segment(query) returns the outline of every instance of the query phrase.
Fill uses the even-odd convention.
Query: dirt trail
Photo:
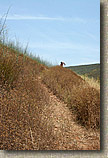
[[[65,104],[60,100],[47,88],[45,84],[42,83],[41,78],[42,77],[38,77],[39,81],[43,88],[45,90],[49,93],[50,97],[50,104],[45,106],[43,109],[41,117],[41,122],[44,122],[43,126],[46,128],[46,132],[50,132],[49,138],[45,138],[45,145],[47,140],[48,139],[49,139],[50,147],[50,149],[59,150],[99,150],[100,148],[99,132],[91,132],[89,131],[77,124],[73,121],[73,117],[69,109],[66,104]],[[49,150],[49,146],[46,145],[45,148],[46,149],[48,148]],[[53,138],[53,142],[52,140]]]

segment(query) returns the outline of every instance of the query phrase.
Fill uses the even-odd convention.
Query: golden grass
[[[48,71],[46,71],[44,72],[42,77],[43,79],[43,81],[51,90],[56,95],[65,102],[72,111],[75,116],[77,122],[79,122],[79,123],[87,128],[99,128],[100,124],[100,91],[93,86],[91,86],[79,76],[70,70],[68,70],[59,66],[58,66],[50,68]]]
[[[99,92],[100,90],[100,81],[93,78],[94,77],[90,78],[86,76],[82,75],[81,77],[90,85],[90,87],[97,89]]]
[[[0,69],[1,67],[0,76],[0,149],[3,150],[33,150],[43,148],[41,144],[38,148],[38,146],[39,140],[41,136],[42,132],[44,133],[46,129],[41,129],[41,115],[40,115],[43,109],[43,107],[49,103],[49,96],[43,88],[39,83],[38,78],[39,73],[43,71],[44,68],[45,70],[45,66],[41,65],[27,57],[27,58],[24,59],[23,54],[18,56],[15,54],[14,50],[8,48],[3,46],[0,50]],[[35,135],[35,139],[37,138],[37,140],[36,140],[32,140]],[[11,78],[13,79],[11,83]],[[5,50],[4,52],[2,51]]]
[[[94,150],[99,149],[99,138],[98,133],[90,133],[79,126],[75,125],[74,130],[76,130],[72,134],[73,125],[73,121],[71,127],[71,118],[69,114],[69,116],[65,115],[66,108],[68,109],[74,110],[74,114],[78,122],[85,126],[95,128],[99,128],[99,92],[94,88],[89,86],[82,78],[71,71],[64,68],[59,67],[53,67],[49,69],[28,57],[23,54],[19,54],[14,50],[4,46],[0,44],[0,109],[0,149],[3,150],[63,150],[61,149],[68,150],[85,150],[83,149]],[[62,102],[57,104],[56,99],[53,99],[55,102],[51,103],[51,98],[49,91],[44,86],[39,79],[40,75],[43,81],[51,90],[57,96],[69,106],[62,108]],[[78,136],[77,129],[82,131]],[[63,114],[65,117],[62,121],[62,116]],[[58,126],[55,131],[55,125],[59,125]],[[85,134],[89,139],[85,138]],[[87,144],[84,145],[84,140]],[[60,120],[58,122],[58,115]],[[94,144],[94,138],[95,140],[96,144]],[[75,139],[76,145],[73,140]],[[78,142],[81,146],[77,145]],[[59,112],[60,108],[62,110]],[[58,109],[55,108],[58,107]]]

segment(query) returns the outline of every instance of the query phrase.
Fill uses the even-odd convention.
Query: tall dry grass
[[[47,138],[46,129],[42,128],[41,116],[42,110],[45,108],[43,107],[49,104],[49,96],[40,84],[38,80],[38,76],[46,67],[42,65],[28,57],[24,58],[23,54],[16,55],[18,54],[14,50],[3,45],[0,45],[0,149],[3,150],[38,150],[43,149],[44,139],[42,139],[41,141],[42,136],[41,135],[43,134],[46,141],[47,141]],[[50,134],[50,129],[49,132]]]
[[[22,50],[22,48],[17,45],[15,47],[14,43],[6,43],[5,41],[4,30],[0,31],[0,36],[3,34],[3,38],[0,37],[0,146],[0,150],[46,150],[64,149],[62,148],[69,149],[77,150],[79,149],[83,149],[83,145],[76,146],[73,141],[74,146],[70,148],[69,144],[71,144],[70,140],[74,139],[65,138],[69,135],[64,136],[65,127],[63,127],[64,129],[60,134],[59,138],[57,134],[53,134],[54,130],[55,124],[51,124],[52,115],[48,115],[51,111],[51,106],[49,106],[50,94],[48,93],[40,82],[39,79],[40,74],[44,71],[43,80],[53,91],[57,95],[66,102],[67,102],[72,110],[72,107],[70,101],[72,97],[68,97],[71,95],[71,88],[69,84],[71,76],[73,79],[73,88],[77,87],[81,82],[83,85],[84,81],[75,74],[73,75],[69,70],[68,73],[65,69],[53,68],[49,69],[41,64],[48,65],[48,63],[43,61],[39,58],[32,57],[31,55],[27,55],[27,50]],[[85,145],[86,149],[99,149],[99,145],[95,145],[91,145],[91,147],[86,146]],[[74,109],[78,109],[78,105],[74,104]],[[58,118],[54,118],[55,122],[58,121]],[[67,82],[65,76],[65,72],[67,76]],[[63,73],[64,77],[60,77]],[[62,126],[61,122],[57,122]],[[67,123],[66,127],[70,127]],[[68,132],[71,133],[71,131],[67,131],[65,134]],[[96,138],[99,143],[99,139]],[[94,135],[92,139],[96,136]],[[69,76],[67,75],[69,72]],[[92,118],[95,119],[96,117]],[[75,95],[72,96],[75,97]]]
[[[6,85],[4,86],[8,89],[10,87],[12,88],[14,81],[16,81],[18,78],[19,73],[21,70],[21,68],[22,66],[20,62],[20,66],[16,61],[16,59],[12,57],[8,54],[6,49],[5,46],[1,45],[3,46],[0,45],[0,83],[2,86]]]
[[[100,90],[100,81],[93,78],[94,77],[90,78],[84,75],[81,75],[81,79],[82,77],[90,86],[91,87],[97,89],[99,92]]]
[[[73,139],[77,142],[77,137],[71,138],[71,130],[67,131],[70,129],[70,124],[67,123],[66,126],[59,121],[58,120],[59,114],[52,118],[52,112],[56,113],[53,111],[56,107],[55,103],[51,103],[51,99],[50,94],[47,88],[44,88],[39,78],[40,75],[42,75],[42,79],[53,92],[55,94],[59,97],[65,102],[66,102],[69,108],[76,110],[76,118],[80,120],[80,123],[85,123],[85,120],[81,120],[82,116],[81,114],[81,119],[77,112],[81,113],[81,109],[79,105],[86,109],[83,112],[90,108],[87,103],[88,107],[85,106],[83,107],[84,104],[81,104],[81,99],[86,103],[87,96],[81,98],[78,93],[86,93],[86,91],[82,92],[80,90],[82,89],[76,90],[79,85],[85,85],[85,81],[79,77],[71,71],[63,68],[58,67],[54,67],[49,69],[41,64],[33,60],[29,57],[23,54],[19,54],[13,49],[7,47],[3,45],[0,45],[0,57],[4,60],[0,60],[0,64],[2,69],[0,77],[0,149],[3,150],[52,150],[59,149],[57,150],[68,149],[73,150],[84,149],[99,149],[99,137],[96,136],[96,140],[98,143],[98,145],[94,145],[92,144],[89,148],[88,145],[83,148],[83,145],[78,146],[74,144]],[[57,121],[59,126],[63,126],[61,131],[54,131]],[[98,116],[94,117],[93,109],[91,107],[91,113],[93,113],[93,121]],[[81,129],[82,132],[85,132],[85,135],[88,136],[87,131],[86,132]],[[53,110],[51,110],[53,105],[55,106]],[[93,140],[95,137],[95,133],[92,138]],[[11,77],[13,78],[12,82],[10,81]],[[79,141],[83,143],[83,140],[78,140]],[[92,93],[92,88],[89,92]],[[87,118],[84,115],[83,118]],[[72,142],[73,145],[71,145],[71,140]],[[60,128],[58,126],[57,130]],[[58,137],[58,132],[60,134]],[[89,96],[88,99],[90,101]]]
[[[87,128],[98,129],[100,126],[100,91],[94,87],[92,86],[91,86],[79,76],[75,73],[70,70],[63,68],[59,66],[54,66],[56,67],[53,67],[43,73],[42,78],[43,82],[50,88],[53,93],[65,102],[68,106],[75,116],[75,120],[79,123]]]

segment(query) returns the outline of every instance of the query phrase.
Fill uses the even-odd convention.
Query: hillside
[[[93,77],[94,78],[97,80],[98,79],[100,79],[100,64],[89,64],[91,65],[86,65],[72,66],[66,68],[68,68],[80,75],[85,75],[91,78]]]
[[[26,54],[22,54],[14,49],[0,44],[0,150],[100,150],[100,91],[92,87],[85,81],[74,72],[65,68],[58,66],[49,68],[32,59],[28,56]]]

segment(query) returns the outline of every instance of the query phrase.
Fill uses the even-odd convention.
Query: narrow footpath
[[[46,85],[42,83],[41,78],[40,76],[38,79],[44,90],[48,92],[50,97],[50,101],[49,105],[44,106],[44,108],[41,115],[41,122],[45,121],[44,122],[44,128],[46,128],[46,132],[49,132],[50,130],[49,138],[50,146],[52,150],[99,150],[100,148],[100,137],[99,133],[95,131],[95,132],[86,130],[85,128],[79,125],[75,122],[74,123],[72,114],[66,104],[65,104],[54,95]],[[45,150],[49,149],[49,145],[48,148],[46,145]],[[53,137],[53,142],[52,140]],[[47,141],[46,139],[45,142]],[[50,140],[51,138],[51,142]]]

